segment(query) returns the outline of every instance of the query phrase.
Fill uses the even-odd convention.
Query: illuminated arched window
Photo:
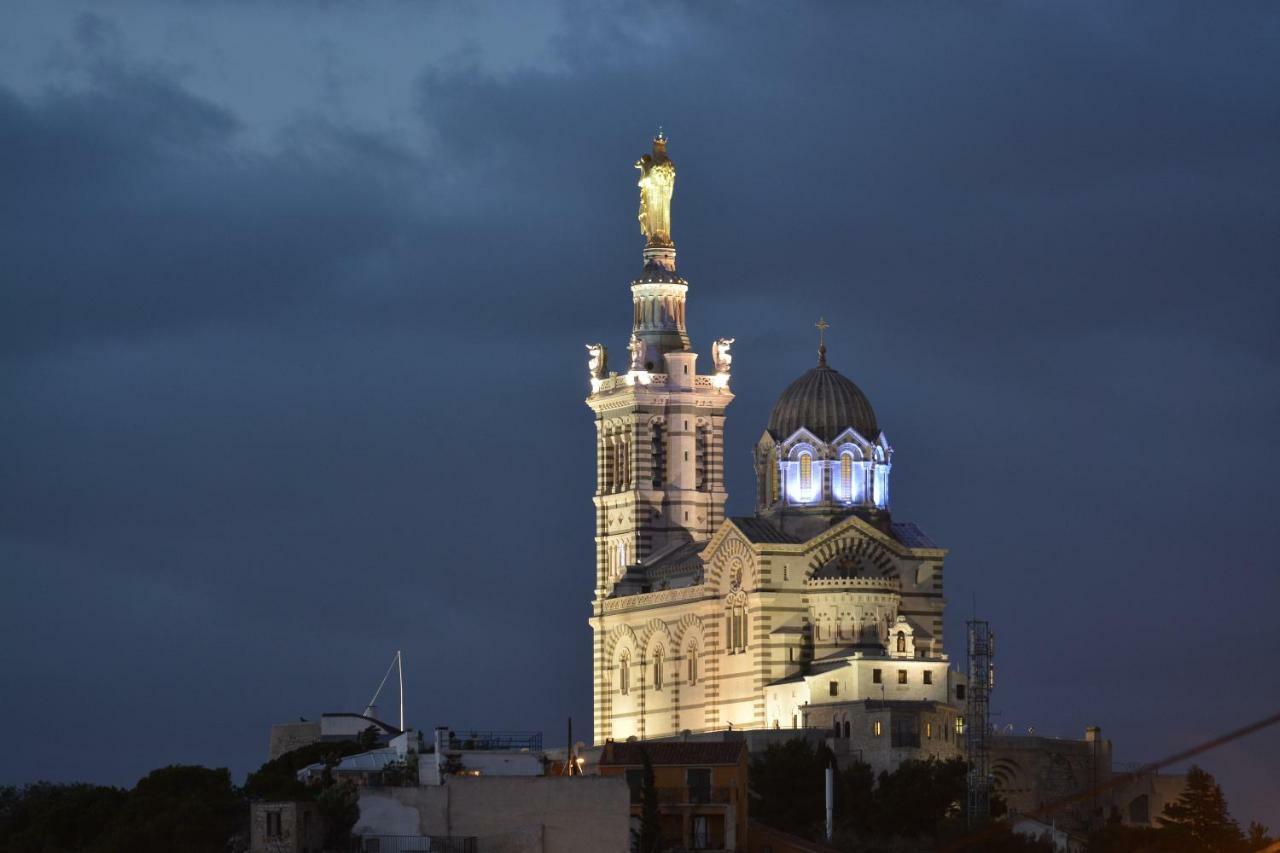
[[[897,652],[904,653],[907,651],[906,646],[906,636],[904,631],[898,631],[896,637],[896,648]]]
[[[619,690],[620,694],[625,695],[629,693],[629,688],[630,666],[629,655],[624,654],[620,662],[619,673]]]
[[[654,690],[661,690],[663,687],[663,653],[661,649],[654,651],[652,681]]]
[[[841,492],[845,500],[853,500],[853,495],[852,485],[853,479],[853,455],[847,452],[841,455],[840,466],[840,472]]]
[[[804,452],[799,457],[799,485],[802,499],[809,499],[812,486],[812,457],[810,453]]]

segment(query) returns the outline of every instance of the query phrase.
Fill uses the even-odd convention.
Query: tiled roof
[[[754,517],[733,517],[729,520],[753,543],[792,544],[798,544],[801,540],[782,531],[766,520]]]
[[[716,741],[632,742],[607,742],[599,762],[600,766],[639,766],[643,764],[642,752],[647,752],[653,766],[692,765],[728,765],[737,764],[746,746],[743,741]]]
[[[702,568],[702,560],[698,555],[706,546],[706,541],[691,541],[679,545],[662,553],[657,554],[641,565],[646,569],[685,569],[696,570]]]
[[[915,524],[910,522],[892,522],[891,527],[892,536],[898,541],[909,548],[926,548],[935,549],[939,547]]]

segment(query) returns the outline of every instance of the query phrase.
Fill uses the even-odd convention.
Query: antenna
[[[398,650],[369,702],[365,711],[365,716],[373,717],[376,712],[376,702],[393,669],[398,669],[399,691],[399,725],[400,731],[404,732],[404,692],[403,673],[402,652]]]

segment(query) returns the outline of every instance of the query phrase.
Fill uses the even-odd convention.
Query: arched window
[[[773,504],[778,502],[780,498],[780,479],[778,472],[777,464],[773,460],[769,466],[769,503]]]
[[[698,668],[697,651],[696,647],[690,647],[687,652],[687,681],[689,685],[696,685],[698,678]]]
[[[846,452],[841,455],[840,466],[840,473],[841,493],[845,501],[850,501],[854,498],[852,486],[853,457],[851,453]]]
[[[849,720],[845,719],[843,726],[844,731],[843,732],[845,738],[847,739],[851,737],[851,724]]]
[[[726,644],[730,653],[746,650],[748,639],[748,631],[745,605],[738,603],[730,606],[727,616],[726,631]]]
[[[807,452],[802,452],[799,457],[799,486],[802,500],[808,500],[810,496],[812,487],[812,455]]]
[[[897,652],[904,653],[907,651],[906,646],[906,636],[904,631],[897,631],[896,648]]]
[[[620,662],[619,681],[619,690],[620,694],[625,695],[629,693],[629,688],[630,666],[629,655],[624,654]]]
[[[652,681],[654,690],[661,690],[663,687],[663,666],[664,658],[662,650],[660,649],[654,651]]]

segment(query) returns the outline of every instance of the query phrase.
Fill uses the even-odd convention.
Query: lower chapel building
[[[864,392],[830,365],[821,340],[816,363],[783,391],[755,448],[757,498],[754,516],[729,518],[724,516],[723,429],[731,394],[732,337],[714,341],[711,370],[701,373],[684,324],[688,281],[678,275],[670,232],[670,200],[676,172],[660,135],[640,163],[641,229],[647,236],[642,274],[632,283],[633,326],[623,369],[610,371],[604,345],[588,345],[591,392],[586,401],[595,415],[598,464],[596,494],[596,580],[593,607],[595,741],[659,738],[729,729],[824,729],[881,769],[908,758],[961,754],[965,677],[951,668],[943,646],[944,551],[914,524],[892,518],[889,478],[894,452]]]

